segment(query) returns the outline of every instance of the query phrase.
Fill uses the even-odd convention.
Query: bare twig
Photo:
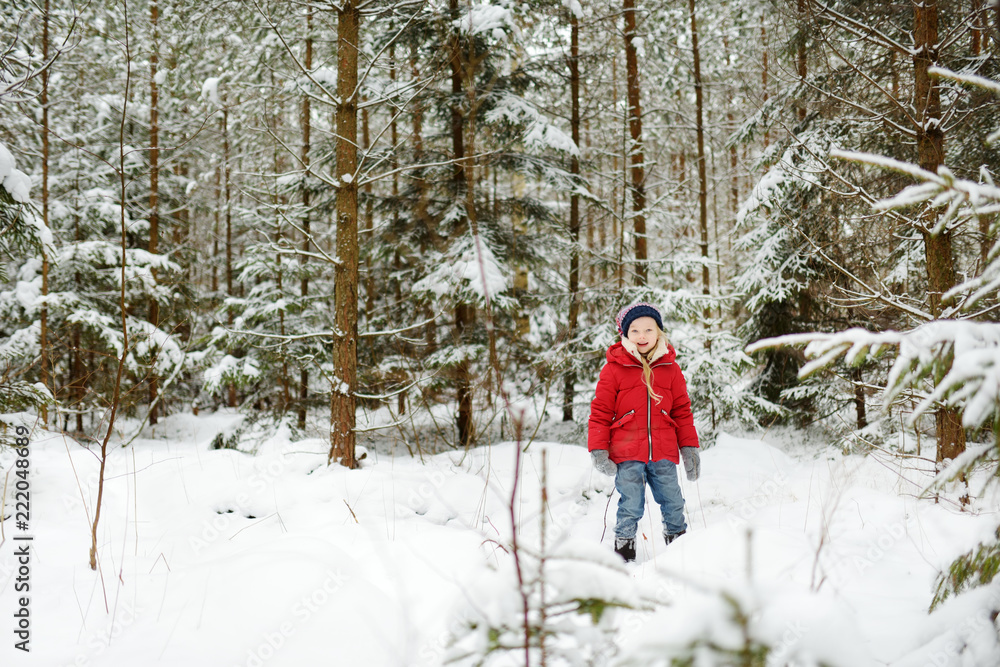
[[[110,416],[106,434],[101,444],[100,465],[98,481],[98,493],[95,509],[94,519],[91,530],[90,568],[97,571],[97,533],[102,505],[109,440],[112,434],[121,396],[121,380],[129,348],[126,297],[127,227],[126,222],[126,181],[125,160],[126,156],[125,132],[127,117],[128,93],[131,82],[131,68],[126,66],[125,87],[119,131],[119,164],[118,171],[121,196],[120,215],[121,243],[121,272],[119,301],[123,339],[122,344],[122,355],[119,361],[114,385]],[[129,33],[128,0],[123,0],[124,24],[124,48],[127,65],[131,60]],[[106,612],[108,610],[107,593],[106,588],[104,592]],[[103,570],[101,576],[103,583]]]
[[[345,505],[348,509],[350,513],[356,524],[359,524],[359,522],[356,515],[353,510],[348,503],[346,499],[342,499]]]

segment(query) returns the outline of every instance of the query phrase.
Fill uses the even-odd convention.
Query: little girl
[[[683,459],[688,480],[697,480],[700,472],[697,431],[694,426],[685,379],[675,361],[675,351],[664,335],[661,312],[651,304],[641,302],[622,308],[615,321],[622,339],[611,346],[606,353],[607,362],[601,371],[589,418],[588,446],[595,468],[603,473],[615,476],[615,485],[620,495],[617,514],[615,551],[627,561],[635,560],[635,539],[638,522],[644,514],[646,482],[661,509],[665,540],[668,545],[685,532],[684,503],[677,477],[677,464]]]

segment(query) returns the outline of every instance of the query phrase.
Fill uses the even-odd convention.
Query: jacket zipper
[[[653,452],[652,448],[651,427],[651,398],[647,390],[647,432],[649,451],[649,462],[652,462],[652,458]]]
[[[612,427],[613,427],[626,417],[632,414],[634,414],[634,410],[629,410],[628,412],[624,414],[620,417],[615,418],[612,422]]]
[[[652,462],[652,454],[653,456],[652,447],[651,424],[651,398],[647,393],[647,431],[649,462]],[[637,366],[641,368],[641,364]],[[658,362],[657,365],[661,365]],[[633,410],[629,412],[635,412]]]

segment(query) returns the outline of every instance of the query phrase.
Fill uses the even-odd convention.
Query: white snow
[[[936,76],[970,84],[987,90],[996,94],[1000,94],[1000,83],[991,79],[972,74],[965,72],[959,73],[940,67],[933,66],[928,69],[928,74],[933,77]]]
[[[25,328],[15,331],[0,343],[0,359],[7,360],[15,360],[19,359],[28,360],[36,358],[40,350],[40,322],[36,321]]]
[[[500,41],[504,40],[508,30],[517,37],[520,32],[514,20],[513,12],[508,8],[487,3],[471,5],[467,10],[463,10],[463,15],[452,23],[459,31],[474,35],[485,33],[489,33],[493,39]]]
[[[815,157],[825,152],[831,140],[823,132],[805,134],[799,138],[799,142],[789,147],[776,162],[755,185],[750,195],[741,205],[736,217],[737,227],[745,225],[748,216],[768,212],[774,207],[776,199],[780,199],[782,189],[794,187],[808,189],[818,183],[817,175],[825,171],[825,165]]]
[[[312,80],[322,85],[332,89],[336,87],[337,79],[337,73],[335,69],[324,67],[319,67],[310,73]]]
[[[243,417],[225,411],[196,417],[179,413],[161,420],[155,439],[142,437],[121,448],[118,433],[111,440],[98,541],[99,572],[89,570],[90,522],[94,516],[99,458],[69,437],[33,428],[31,451],[31,656],[13,649],[11,612],[17,568],[12,537],[20,533],[9,518],[0,548],[0,597],[4,602],[0,664],[58,665],[297,666],[319,664],[381,666],[474,664],[463,652],[487,647],[486,624],[514,624],[506,637],[515,638],[521,605],[510,541],[510,514],[516,447],[510,443],[419,458],[371,454],[357,471],[326,465],[327,439],[293,440],[286,428],[244,434],[240,446],[257,454],[209,448],[216,433],[237,434]],[[748,439],[723,434],[702,455],[702,480],[682,482],[690,532],[668,548],[661,541],[658,510],[650,499],[640,528],[637,563],[624,566],[610,550],[616,495],[607,509],[613,481],[592,471],[586,449],[576,444],[532,443],[521,457],[522,479],[514,500],[525,575],[545,569],[548,601],[568,605],[588,596],[616,601],[595,627],[586,615],[553,616],[552,664],[581,664],[588,655],[601,665],[651,665],[692,652],[697,664],[716,665],[700,641],[736,648],[745,640],[733,618],[736,607],[748,616],[748,639],[774,647],[769,665],[995,665],[999,654],[985,608],[997,595],[996,586],[952,599],[929,617],[927,611],[934,575],[995,528],[996,499],[977,500],[968,513],[914,494],[933,477],[932,463],[850,455],[793,432]],[[543,451],[547,475],[546,562],[530,557],[540,549]],[[9,471],[15,454],[3,448],[0,466]],[[510,660],[489,660],[486,664],[522,664],[516,651]],[[29,415],[14,415],[14,423],[34,424]]]
[[[485,239],[466,236],[455,244],[454,248],[437,263],[437,269],[413,285],[413,292],[429,292],[439,296],[456,291],[484,302],[487,298],[493,301],[503,302],[505,293],[510,289],[510,273],[505,266],[501,264]]]
[[[30,178],[23,172],[16,168],[16,160],[4,144],[0,142],[0,184],[10,195],[14,201],[26,204],[30,202],[30,189],[31,183]]]
[[[237,358],[227,354],[222,357],[219,361],[204,371],[203,380],[205,390],[211,393],[219,390],[223,384],[244,377],[255,378],[260,376],[260,370],[255,359],[251,357]]]
[[[579,156],[579,150],[572,138],[553,124],[524,98],[509,94],[504,94],[494,107],[486,115],[486,120],[491,123],[504,122],[524,127],[523,141],[529,147],[541,150],[549,148]]]
[[[13,156],[4,144],[0,141],[0,182],[2,182],[11,172],[16,166],[16,162]]]
[[[15,201],[27,204],[30,200],[30,187],[31,183],[30,178],[23,172],[17,169],[12,169],[11,171],[3,181],[3,186]]]
[[[644,38],[640,37],[633,37],[632,44],[636,51],[638,58],[643,59],[645,56],[645,42]]]
[[[201,96],[208,99],[213,105],[221,106],[221,101],[218,90],[221,77],[209,77],[204,82],[201,89]]]
[[[562,0],[562,5],[571,13],[578,19],[583,18],[583,9],[581,3],[577,0]]]
[[[43,219],[29,210],[23,213],[23,217],[26,223],[34,227],[35,233],[40,243],[45,247],[46,251],[50,256],[56,252],[53,234],[50,228],[46,226]]]

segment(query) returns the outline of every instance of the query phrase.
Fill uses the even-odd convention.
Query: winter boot
[[[678,533],[670,534],[672,533],[664,533],[664,538],[667,545],[669,545],[675,540],[686,533],[686,530],[683,530]]]
[[[636,556],[635,543],[635,538],[616,538],[615,543],[615,552],[627,562],[633,562]]]

